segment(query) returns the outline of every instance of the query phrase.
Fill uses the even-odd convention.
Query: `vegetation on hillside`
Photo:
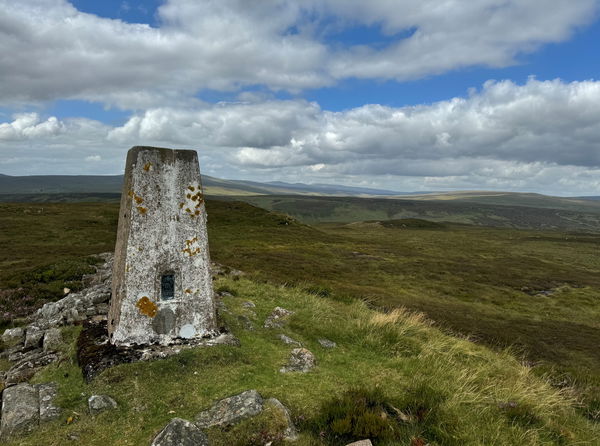
[[[422,316],[399,309],[386,313],[371,310],[362,301],[342,302],[323,298],[294,287],[278,287],[246,280],[219,279],[214,285],[232,294],[222,299],[229,312],[222,312],[223,320],[241,341],[241,347],[221,346],[189,350],[168,359],[151,362],[119,365],[105,371],[89,385],[85,383],[73,357],[73,342],[79,328],[65,328],[65,351],[70,353],[69,359],[49,367],[34,378],[36,382],[57,381],[60,387],[59,403],[65,410],[62,419],[44,426],[31,435],[9,445],[62,445],[72,436],[85,445],[146,445],[173,416],[193,420],[196,414],[212,405],[216,400],[254,388],[266,397],[276,397],[288,407],[300,433],[298,445],[342,445],[349,441],[370,437],[377,446],[392,445],[540,445],[593,444],[600,435],[600,427],[578,414],[567,395],[545,383],[507,352],[494,352],[482,346],[444,334],[429,324]],[[282,444],[276,432],[281,426],[264,418],[244,422],[232,430],[213,428],[208,431],[211,444],[222,445]],[[308,373],[279,373],[292,350],[275,336],[281,332],[291,336],[313,352],[317,358],[317,367]],[[119,404],[118,409],[92,417],[86,411],[87,397],[99,393],[111,395]],[[264,329],[261,324],[276,305],[296,312],[282,330]],[[338,342],[335,349],[325,349],[317,342],[320,337]],[[245,330],[238,316],[245,316],[255,323],[255,330]],[[254,302],[257,308],[249,309],[243,304],[248,301]]]
[[[298,286],[317,296],[344,302],[358,299],[387,310],[402,307],[424,312],[442,328],[501,349],[510,346],[518,356],[526,359],[540,376],[548,374],[556,388],[577,388],[576,398],[586,401],[580,411],[591,419],[600,419],[600,350],[600,283],[599,234],[525,230],[426,222],[421,219],[362,222],[308,226],[281,214],[267,212],[244,203],[208,201],[210,252],[216,261],[247,272],[250,278],[257,281]],[[118,204],[3,204],[0,220],[3,251],[0,255],[0,288],[36,286],[37,280],[28,280],[33,269],[42,272],[55,270],[57,262],[74,262],[86,268],[88,254],[113,250]],[[45,295],[28,309],[57,295]],[[9,302],[0,295],[0,306]],[[60,290],[60,279],[52,286]]]
[[[558,230],[597,232],[600,227],[600,207],[596,202],[540,196],[531,197],[526,194],[506,194],[499,196],[486,196],[482,197],[458,196],[450,199],[445,195],[394,198],[318,197],[296,196],[273,196],[233,197],[265,209],[288,214],[308,224],[324,223],[328,222],[343,223],[371,220],[382,220],[408,218],[415,218],[433,221],[500,227],[527,229]]]

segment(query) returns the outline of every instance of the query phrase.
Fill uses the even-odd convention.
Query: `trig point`
[[[206,215],[196,151],[148,147],[134,147],[128,151],[120,209],[113,275],[111,305],[108,320],[108,329],[111,342],[117,345],[148,344],[156,343],[165,345],[180,339],[198,339],[213,333],[216,328],[216,322],[206,227]]]

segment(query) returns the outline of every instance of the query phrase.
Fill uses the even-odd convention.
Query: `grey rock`
[[[295,313],[291,311],[280,307],[276,307],[270,315],[266,318],[264,325],[265,328],[282,328],[288,321],[290,316]]]
[[[278,399],[274,398],[270,398],[265,401],[265,405],[270,405],[280,412],[286,421],[286,427],[283,433],[285,440],[290,441],[295,441],[298,437],[298,433],[294,425],[288,410]]]
[[[301,343],[289,337],[284,334],[280,334],[277,336],[284,344],[291,345],[295,345],[299,347],[301,346]]]
[[[5,439],[21,434],[33,431],[39,424],[39,394],[38,390],[35,386],[25,383],[4,389],[2,396],[2,415],[0,425],[0,438]]]
[[[96,415],[104,411],[109,410],[116,409],[118,406],[115,400],[110,397],[106,395],[93,395],[88,398],[88,406],[90,414]]]
[[[24,328],[20,327],[5,330],[2,336],[2,340],[5,345],[12,345],[23,342],[25,334]]]
[[[250,301],[247,301],[242,304],[242,306],[245,308],[255,308],[256,306],[254,302]]]
[[[5,348],[6,349],[0,351],[0,358],[7,359],[11,358],[12,357],[23,355],[23,351],[24,347],[23,344],[18,344],[16,345],[11,347]]]
[[[43,351],[56,351],[63,341],[60,329],[56,328],[50,328],[44,333],[43,344]]]
[[[154,439],[151,446],[208,446],[209,444],[208,439],[202,430],[192,423],[186,420],[178,418],[173,418],[165,427]]]
[[[260,394],[255,390],[249,390],[239,394],[221,400],[216,403],[209,409],[200,413],[196,417],[196,425],[202,428],[214,426],[226,426],[234,424],[243,419],[257,415],[263,410],[263,400]]]
[[[372,442],[368,439],[364,440],[362,440],[345,445],[347,446],[372,446]]]
[[[323,339],[318,339],[319,344],[323,347],[325,348],[329,348],[329,349],[337,347],[337,344],[334,342],[330,340],[322,338]]]
[[[8,386],[29,380],[39,369],[59,359],[59,355],[53,352],[43,352],[40,348],[22,356],[20,360],[7,371],[5,375],[5,385]]]
[[[61,410],[53,403],[58,393],[58,387],[56,383],[38,384],[39,398],[39,415],[41,423],[51,421],[60,417]]]
[[[297,372],[306,373],[312,369],[316,364],[316,360],[313,354],[308,350],[304,348],[297,348],[292,351],[287,365],[280,369],[280,373]]]
[[[36,326],[31,325],[27,327],[25,335],[25,348],[34,348],[39,347],[42,341],[44,334],[44,330]]]
[[[99,303],[101,304],[97,304],[96,308],[97,314],[104,315],[108,314],[109,309],[109,305],[105,303]]]
[[[2,403],[0,427],[0,439],[4,440],[22,434],[28,433],[37,428],[40,423],[46,422],[54,419],[60,415],[60,409],[54,405],[54,400],[57,394],[57,385],[53,383],[35,385],[31,385],[27,383],[23,383],[4,389],[2,396]]]
[[[99,287],[94,289],[94,290],[87,294],[87,300],[91,301],[91,303],[96,304],[107,303],[110,299],[111,294],[109,290],[102,288],[104,287]]]
[[[11,362],[19,362],[27,358],[40,353],[42,350],[38,348],[33,350],[24,351],[24,346],[19,346],[22,348],[17,348],[11,351],[7,358]]]

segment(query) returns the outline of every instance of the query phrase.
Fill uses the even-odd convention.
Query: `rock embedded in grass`
[[[25,348],[34,348],[38,347],[41,343],[44,336],[44,330],[34,325],[31,325],[27,327],[25,335],[25,345],[24,343]]]
[[[366,440],[362,440],[351,443],[346,445],[347,446],[372,446],[372,442],[368,439]]]
[[[317,340],[322,347],[330,349],[337,347],[337,344],[334,342],[330,340],[323,338]]]
[[[201,429],[194,424],[186,420],[178,418],[173,418],[155,438],[151,444],[151,446],[208,446],[209,442],[207,437]]]
[[[304,348],[297,348],[292,351],[288,363],[280,369],[280,373],[297,372],[306,373],[316,366],[316,360],[314,355],[308,350]]]
[[[91,415],[96,415],[107,410],[112,410],[118,407],[116,401],[107,395],[91,395],[88,400],[88,405],[89,411]]]
[[[40,349],[36,349],[25,353],[18,352],[10,356],[8,360],[16,362],[5,374],[5,385],[8,386],[27,381],[41,368],[59,359],[59,355],[53,352],[44,352]]]
[[[22,343],[24,339],[25,333],[24,329],[21,327],[14,328],[5,330],[2,336],[2,342],[6,345],[14,345],[20,343]]]
[[[257,415],[263,411],[263,400],[260,394],[255,390],[249,390],[239,394],[221,400],[216,403],[209,409],[200,413],[196,417],[196,425],[202,428],[206,428],[214,426],[226,426],[234,424],[244,419]]]
[[[60,409],[54,405],[54,400],[57,394],[57,385],[54,383],[31,385],[27,383],[22,383],[5,389],[2,394],[2,406],[0,426],[0,437],[3,441],[15,436],[31,432],[37,428],[39,424],[50,421],[57,418],[60,414]]]
[[[301,343],[284,334],[280,334],[277,336],[284,344],[289,345],[295,345],[299,347],[301,347]]]
[[[280,412],[285,421],[286,426],[283,432],[283,436],[284,440],[289,441],[295,441],[298,437],[298,433],[294,425],[288,410],[278,399],[274,398],[270,398],[265,401],[265,405],[270,405],[276,410]]]
[[[56,328],[52,328],[45,331],[43,341],[43,349],[45,352],[50,351],[56,351],[63,341],[60,329]]]
[[[273,311],[267,318],[264,324],[264,328],[282,328],[288,321],[290,316],[294,314],[294,312],[280,307],[276,307]]]

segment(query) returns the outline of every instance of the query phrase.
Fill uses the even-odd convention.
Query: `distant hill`
[[[575,211],[581,211],[585,209],[587,211],[600,211],[600,203],[594,202],[594,199],[599,201],[600,197],[560,197],[531,193],[504,192],[486,191],[461,191],[457,192],[452,192],[417,194],[409,198],[416,200],[443,201],[452,201],[466,203],[513,206],[522,206],[538,208],[570,210]]]
[[[345,196],[392,196],[405,194],[396,191],[325,184],[316,184],[312,185],[300,183],[271,182],[267,183],[239,180],[226,180],[204,175],[202,179],[206,195],[222,196],[233,195],[239,196],[250,195],[271,195],[275,194]],[[123,175],[104,176],[11,176],[0,174],[0,195],[31,194],[63,194],[78,193],[82,194],[115,193],[121,193]]]

